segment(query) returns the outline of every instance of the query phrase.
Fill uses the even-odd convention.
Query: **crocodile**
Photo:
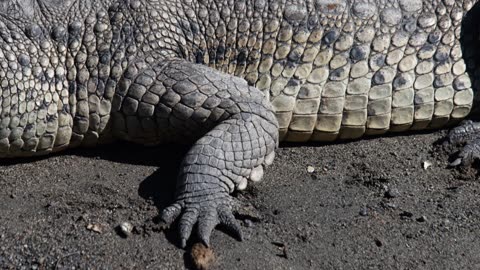
[[[0,8],[0,158],[10,158],[43,155],[75,147],[90,147],[116,141],[128,141],[145,145],[180,143],[192,145],[180,166],[174,203],[162,210],[161,217],[166,224],[178,221],[180,244],[183,248],[193,232],[207,245],[215,227],[221,223],[241,240],[241,231],[233,213],[232,191],[246,189],[248,182],[262,180],[265,167],[272,164],[279,142],[336,141],[394,132],[440,128],[460,123],[474,108],[479,80],[477,60],[479,44],[476,0],[98,0],[1,0]],[[466,145],[452,165],[468,164],[480,156],[479,124],[467,120],[452,130],[448,138],[451,143]]]

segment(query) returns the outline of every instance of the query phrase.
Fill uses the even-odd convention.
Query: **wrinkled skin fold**
[[[214,227],[222,223],[241,239],[240,228],[232,213],[232,191],[245,189],[249,181],[261,181],[265,168],[272,163],[279,141],[301,142],[352,139],[389,132],[437,128],[459,122],[469,114],[475,102],[474,90],[478,83],[478,8],[475,0],[238,0],[15,0],[0,1],[0,158],[42,155],[72,147],[89,146],[120,140],[125,140],[147,145],[176,142],[193,145],[184,159],[179,174],[175,201],[162,212],[162,219],[169,224],[178,219],[181,247],[194,232],[207,246]],[[467,165],[480,156],[477,123],[468,120],[448,134],[450,143],[466,145],[452,165]]]

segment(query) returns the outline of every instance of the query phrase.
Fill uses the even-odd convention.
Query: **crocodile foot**
[[[449,165],[455,167],[460,165],[464,166],[468,166],[472,164],[475,160],[480,159],[480,122],[476,122],[469,120],[464,121],[458,126],[452,129],[447,136],[447,143],[456,146],[462,146],[462,148],[456,155],[456,159]]]
[[[179,217],[179,227],[180,247],[185,248],[188,241],[196,224],[196,233],[202,242],[208,247],[210,243],[210,237],[213,230],[217,225],[223,225],[226,229],[231,231],[235,235],[238,240],[242,241],[242,235],[240,227],[232,212],[233,198],[226,192],[221,190],[221,188],[205,188],[205,183],[211,183],[216,181],[216,179],[204,179],[212,177],[205,175],[189,175],[189,177],[198,178],[195,183],[203,183],[196,187],[193,185],[191,190],[184,190],[184,193],[180,195],[172,205],[163,210],[161,217],[166,224],[170,224]]]

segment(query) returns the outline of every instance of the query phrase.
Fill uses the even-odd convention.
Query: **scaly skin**
[[[326,141],[357,138],[367,134],[380,134],[390,131],[403,131],[413,129],[437,128],[464,118],[470,111],[473,101],[472,82],[468,72],[474,74],[474,69],[467,70],[465,62],[474,60],[475,42],[466,42],[467,56],[463,57],[460,36],[464,16],[476,1],[424,1],[418,0],[372,1],[313,0],[309,1],[237,1],[234,5],[228,1],[193,1],[194,7],[185,9],[188,20],[187,51],[191,53],[188,59],[206,64],[219,70],[242,77],[265,93],[273,104],[280,127],[280,139],[290,141]],[[473,29],[465,38],[475,40],[472,36],[478,30]]]
[[[464,118],[471,110],[474,96],[472,86],[476,84],[476,24],[464,17],[477,1],[431,0],[269,0],[67,0],[12,0],[0,2],[0,157],[43,155],[70,147],[89,146],[121,139],[150,145],[173,141],[194,144],[183,161],[179,177],[176,200],[161,216],[168,224],[180,216],[180,239],[183,247],[198,222],[198,235],[207,245],[212,230],[219,223],[225,224],[241,237],[239,227],[231,212],[231,191],[245,188],[248,180],[259,181],[263,175],[263,167],[271,164],[279,140],[296,141],[324,141],[355,138],[368,134],[440,127]],[[463,127],[452,133],[453,139],[472,135]],[[477,157],[471,151],[460,157]],[[468,33],[464,39],[460,31]]]

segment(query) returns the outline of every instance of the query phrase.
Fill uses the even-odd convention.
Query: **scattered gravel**
[[[478,235],[480,220],[480,184],[476,170],[459,170],[447,168],[448,157],[442,148],[434,145],[446,132],[442,131],[428,134],[391,136],[328,145],[284,146],[278,151],[274,164],[265,170],[265,179],[235,196],[243,205],[236,217],[241,220],[244,241],[239,242],[220,229],[213,231],[210,250],[216,254],[216,262],[210,265],[212,269],[479,269],[480,240]],[[0,269],[194,269],[187,263],[193,241],[185,251],[178,248],[177,227],[166,229],[157,218],[163,207],[172,201],[178,167],[187,148],[174,147],[145,148],[121,144],[100,148],[79,150],[46,158],[4,162],[0,167]],[[127,221],[134,225],[130,237],[119,237],[117,227]],[[436,169],[424,170],[420,164],[425,160],[432,161]],[[384,193],[395,188],[402,194],[386,199]],[[102,234],[86,229],[89,224],[102,226]],[[315,173],[307,173],[308,164],[317,166]]]

